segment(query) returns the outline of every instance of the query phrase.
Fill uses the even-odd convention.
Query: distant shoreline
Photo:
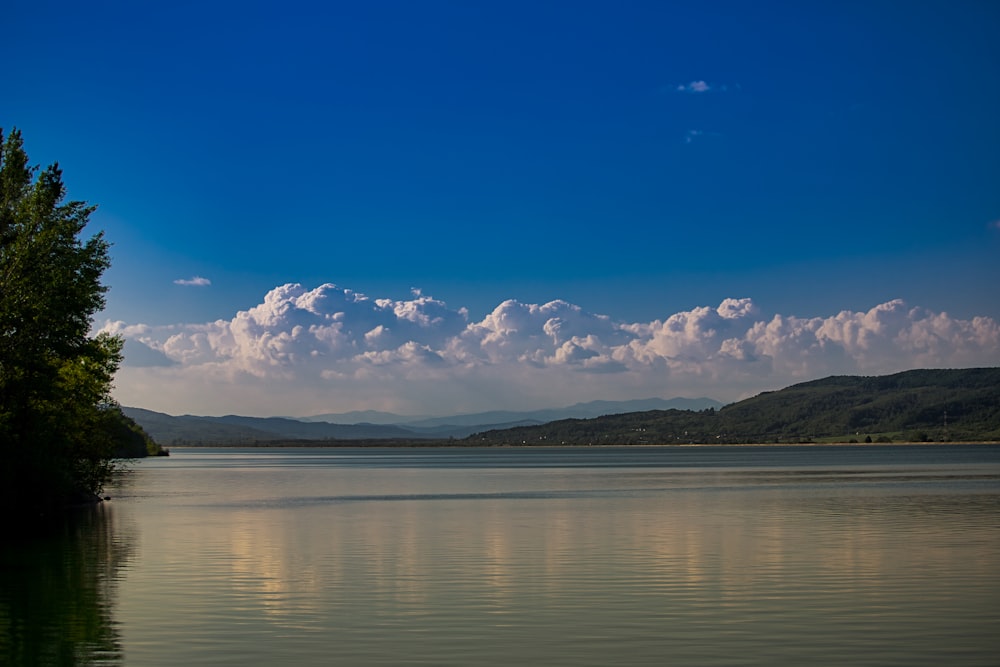
[[[877,447],[985,445],[994,446],[1000,445],[1000,441],[901,442],[863,443],[744,443],[622,444],[603,443],[599,444],[487,444],[483,445],[434,441],[412,441],[387,443],[383,441],[291,442],[278,441],[274,442],[189,445],[171,445],[171,450],[224,449],[336,449],[354,448],[365,449],[408,449],[427,448],[450,449],[538,449],[547,448],[570,449],[593,448],[690,448],[705,447],[728,448],[763,447],[834,447],[867,448]]]

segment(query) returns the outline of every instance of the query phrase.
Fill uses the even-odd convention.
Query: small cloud
[[[698,93],[704,93],[716,89],[712,86],[703,80],[696,80],[698,81],[693,81],[687,84],[681,84],[676,87],[677,92]]]
[[[989,228],[1000,230],[1000,218],[989,223]]]
[[[720,138],[724,135],[718,132],[691,129],[687,131],[684,136],[684,143],[689,144],[708,138]]]
[[[199,276],[195,276],[189,279],[177,279],[172,282],[175,284],[185,286],[207,286],[211,285],[211,281],[209,279]]]
[[[679,84],[672,87],[672,90],[677,93],[697,94],[712,93],[722,93],[732,91],[739,91],[742,87],[738,84],[725,84],[713,83],[702,80],[696,80],[685,84]]]

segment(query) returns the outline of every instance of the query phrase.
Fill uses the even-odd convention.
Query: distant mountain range
[[[175,416],[134,407],[124,407],[123,412],[134,420],[160,445],[218,445],[253,444],[285,440],[370,440],[461,439],[478,432],[524,426],[535,426],[562,419],[584,419],[605,415],[654,410],[701,410],[722,408],[723,404],[710,398],[678,398],[670,399],[650,398],[630,401],[595,401],[576,404],[565,408],[528,411],[493,411],[444,417],[406,416],[386,412],[366,411],[321,414],[297,419],[285,417],[251,417],[231,415],[219,417],[186,415]]]
[[[652,399],[619,402],[599,401],[578,404],[561,409],[520,412],[495,411],[446,417],[411,417],[375,412],[328,414],[302,419],[229,416],[221,417],[173,416],[135,408],[122,409],[161,445],[231,445],[302,444],[332,440],[342,444],[408,444],[433,443],[469,445],[590,445],[735,443],[1000,441],[1000,367],[952,370],[918,370],[878,377],[838,376],[802,383],[725,406],[710,399]],[[388,422],[333,423],[327,419],[349,421],[358,418]]]

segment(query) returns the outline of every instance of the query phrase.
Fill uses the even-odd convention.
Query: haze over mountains
[[[249,417],[230,415],[219,417],[186,415],[174,416],[139,408],[124,407],[123,411],[140,425],[158,443],[169,446],[182,444],[253,443],[285,439],[317,440],[340,439],[433,439],[462,438],[481,431],[543,424],[563,419],[583,419],[612,414],[653,410],[701,410],[722,407],[723,403],[709,398],[651,398],[626,401],[594,401],[576,404],[563,408],[520,412],[510,411],[493,411],[441,417],[408,416],[376,411],[361,411],[322,414],[297,419],[285,417]]]
[[[123,409],[161,445],[303,445],[337,440],[342,445],[371,445],[460,444],[468,446],[524,444],[640,444],[856,442],[1000,441],[1000,367],[959,369],[918,369],[885,376],[833,376],[794,385],[725,405],[711,399],[652,399],[619,402],[601,401],[576,404],[562,409],[521,412],[496,411],[445,417],[416,417],[374,412],[323,414],[304,419],[247,417],[231,415],[221,417],[173,416],[135,408]],[[316,419],[352,420],[359,418],[386,420],[398,419],[398,423],[333,423]]]

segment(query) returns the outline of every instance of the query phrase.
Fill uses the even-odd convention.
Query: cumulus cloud
[[[991,318],[958,319],[894,300],[863,311],[808,318],[779,314],[765,315],[750,298],[726,298],[720,304],[678,312],[650,322],[621,322],[558,299],[541,305],[506,300],[479,321],[470,321],[467,313],[414,289],[409,300],[374,298],[329,284],[310,289],[289,283],[272,289],[258,305],[217,322],[158,326],[109,321],[103,329],[122,336],[143,355],[127,360],[117,380],[120,402],[172,412],[288,414],[371,408],[403,412],[448,414],[495,408],[526,409],[597,399],[708,395],[724,401],[830,374],[882,374],[918,367],[958,367],[996,364],[1000,357],[1000,325]]]
[[[185,286],[207,286],[211,285],[211,281],[209,279],[199,276],[195,276],[189,279],[177,279],[172,282],[175,284]]]

